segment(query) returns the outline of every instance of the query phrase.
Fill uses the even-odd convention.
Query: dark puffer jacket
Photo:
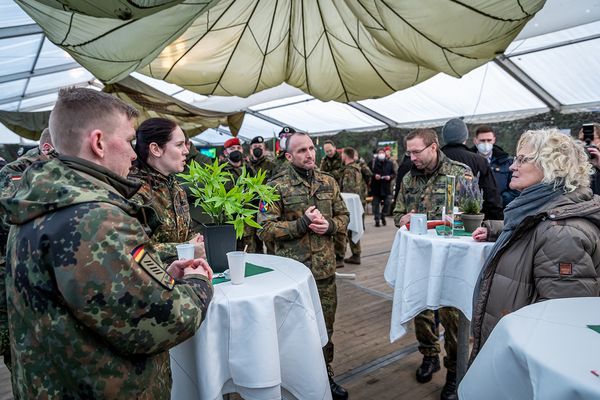
[[[475,357],[500,319],[505,315],[533,303],[556,298],[600,296],[600,196],[594,196],[589,188],[580,188],[572,192],[561,196],[547,206],[546,210],[525,219],[518,225],[510,239],[488,264],[483,274],[480,291],[473,315],[474,344],[471,359]],[[503,225],[501,221],[490,221],[488,225],[491,240],[495,240],[501,231]]]

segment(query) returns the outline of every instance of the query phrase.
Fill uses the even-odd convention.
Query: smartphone
[[[590,124],[584,124],[582,125],[583,137],[583,141],[584,141],[586,145],[590,145],[594,140],[594,124],[588,123]]]

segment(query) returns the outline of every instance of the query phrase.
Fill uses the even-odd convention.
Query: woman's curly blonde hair
[[[523,133],[520,138],[517,145],[517,153],[524,145],[528,146],[531,153],[526,155],[542,169],[544,177],[542,183],[554,183],[555,187],[563,185],[566,192],[571,192],[580,187],[589,187],[592,170],[588,154],[582,143],[554,128],[549,128],[538,130],[530,130]]]

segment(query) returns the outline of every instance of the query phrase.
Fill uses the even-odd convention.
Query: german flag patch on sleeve
[[[145,250],[144,245],[138,245],[131,253],[133,260],[160,284],[167,289],[172,290],[175,284],[175,280],[164,270],[162,266],[153,259]]]

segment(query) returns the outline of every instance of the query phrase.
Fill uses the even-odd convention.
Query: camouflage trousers
[[[346,248],[347,236],[346,232],[337,232],[334,236],[334,246],[336,259],[341,259],[345,258]]]
[[[328,336],[328,342],[323,348],[324,359],[329,370],[330,368],[330,364],[333,360],[334,356],[334,346],[332,340],[333,330],[335,319],[335,315],[337,307],[337,291],[335,278],[335,274],[334,276],[316,281],[318,291],[321,303],[324,318]]]
[[[438,328],[435,319],[435,312],[432,310],[425,310],[416,316],[414,320],[416,337],[419,343],[419,351],[425,356],[436,356],[440,354],[439,335]],[[457,309],[452,307],[443,307],[438,310],[440,320],[445,329],[444,336],[444,346],[446,353],[446,357],[444,357],[444,365],[450,372],[456,372],[457,348],[457,341],[459,314]]]

